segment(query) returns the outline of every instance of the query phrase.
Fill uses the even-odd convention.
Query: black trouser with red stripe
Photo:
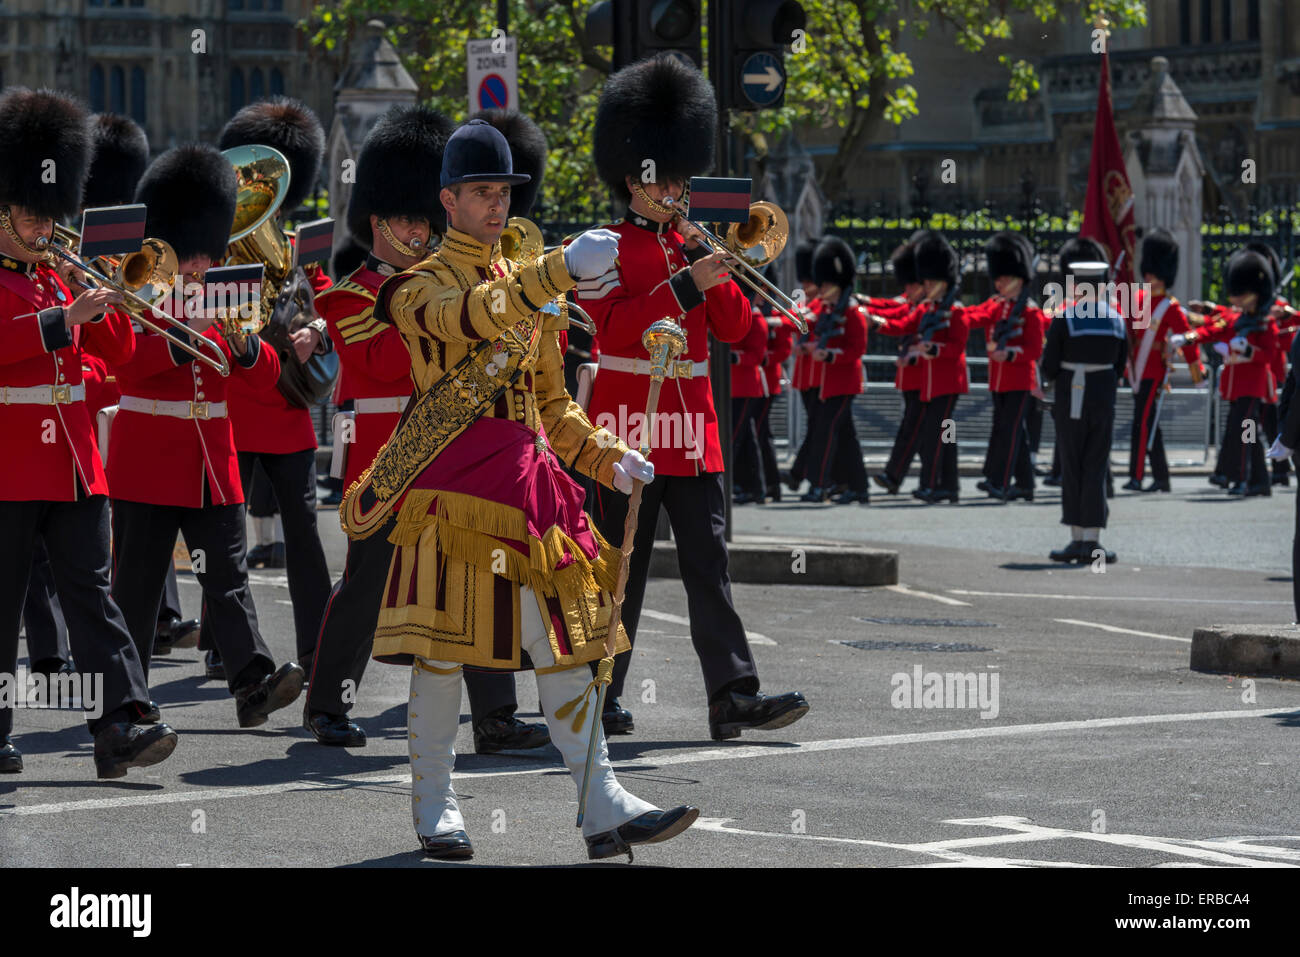
[[[1170,477],[1162,432],[1156,419],[1164,379],[1143,379],[1136,399],[1131,431],[1129,477],[1140,482],[1145,476],[1145,462],[1149,448],[1152,476],[1155,483],[1165,485],[1169,483]]]
[[[923,405],[920,400],[920,390],[908,390],[901,393],[904,401],[903,415],[898,428],[891,452],[884,470],[886,476],[896,485],[901,485],[905,478],[918,449],[923,410]]]
[[[773,493],[779,497],[780,493],[780,480],[779,469],[770,420],[770,413],[775,397],[770,395],[762,398],[757,422],[758,432],[758,445],[765,482],[769,493]]]
[[[763,409],[764,397],[732,397],[732,407],[733,485],[763,500],[766,496],[767,488],[758,436],[759,417]]]
[[[1233,483],[1244,482],[1249,486],[1270,484],[1265,456],[1264,435],[1261,421],[1263,400],[1255,397],[1239,397],[1231,402],[1219,457],[1219,471]]]
[[[808,475],[815,488],[831,488],[840,480],[846,483],[851,491],[860,493],[867,491],[867,477],[852,416],[853,394],[822,399],[808,454]]]
[[[372,649],[372,641],[394,546],[388,541],[395,519],[391,519],[367,538],[349,541],[344,574],[333,587],[325,607],[311,670],[307,706],[308,712],[344,715],[351,710]],[[483,717],[508,709],[512,715],[517,706],[513,673],[487,671],[464,667],[463,675],[470,702],[472,722],[476,725]]]
[[[806,413],[805,429],[802,441],[790,470],[791,477],[798,482],[807,477],[807,460],[818,413],[821,405],[820,392],[818,387],[800,390],[801,400]]]
[[[919,444],[921,464],[920,487],[934,491],[957,493],[959,489],[957,464],[958,450],[953,415],[959,394],[937,396],[923,405]],[[953,427],[950,432],[946,427],[946,423],[951,423]]]
[[[1033,468],[1030,461],[1027,417],[1034,400],[1029,390],[991,392],[993,411],[993,421],[983,473],[990,485],[1005,490],[1013,483],[1017,487],[1030,490],[1034,488]]]

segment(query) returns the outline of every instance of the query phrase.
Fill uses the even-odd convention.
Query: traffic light
[[[673,55],[697,67],[702,65],[701,38],[701,0],[603,0],[589,8],[586,20],[586,31],[589,42],[595,45],[612,45],[614,49],[612,65],[614,70],[659,54]]]
[[[751,110],[780,108],[784,102],[786,76],[784,62],[785,48],[792,45],[807,22],[802,5],[794,0],[710,0],[710,63],[721,109]]]

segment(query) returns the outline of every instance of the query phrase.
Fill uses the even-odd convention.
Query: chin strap
[[[415,240],[418,246],[408,245],[397,238],[392,232],[388,225],[386,219],[379,219],[378,228],[385,239],[393,248],[403,255],[418,259],[422,259],[429,255],[431,243],[425,243]]]
[[[672,207],[666,206],[652,199],[644,190],[639,183],[633,182],[631,189],[631,193],[637,198],[651,211],[658,215],[662,215],[677,216],[678,210]]]
[[[17,233],[12,224],[10,206],[0,206],[0,226],[11,241],[23,251],[36,256],[41,257],[40,261],[49,261],[53,256],[45,249],[32,247]]]

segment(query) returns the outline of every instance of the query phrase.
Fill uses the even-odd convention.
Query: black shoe
[[[234,690],[239,728],[251,728],[265,723],[269,714],[292,703],[301,693],[305,675],[301,667],[293,662],[287,662],[275,673]]]
[[[873,474],[872,480],[883,489],[890,494],[899,494],[900,483],[894,482],[885,472]]]
[[[422,849],[427,856],[438,859],[469,859],[473,857],[473,849],[465,830],[457,830],[441,835],[429,836],[417,835]]]
[[[741,505],[759,502],[761,505],[761,501],[756,494],[746,491],[739,491],[733,497],[733,505]]]
[[[0,745],[0,773],[19,773],[23,771],[23,765],[22,754],[6,737]]]
[[[332,714],[323,712],[311,712],[304,709],[303,727],[312,733],[318,743],[328,746],[358,748],[366,746],[367,741],[365,733],[357,724],[349,719],[347,715]]]
[[[1034,489],[1018,485],[1014,485],[1008,490],[1008,496],[1007,501],[1013,501],[1020,499],[1032,503],[1034,500]]]
[[[144,725],[153,725],[158,724],[161,720],[161,715],[159,705],[155,702],[150,700],[148,710],[134,723]]]
[[[545,724],[530,724],[520,721],[511,714],[496,716],[487,716],[473,728],[475,754],[489,754],[509,750],[526,750],[542,747],[550,743],[550,736]]]
[[[167,655],[175,648],[194,648],[198,643],[200,632],[200,620],[173,618],[165,622],[160,622],[156,631],[153,656]]]
[[[1068,563],[1085,560],[1083,553],[1083,542],[1079,540],[1072,540],[1065,548],[1056,550],[1049,553],[1049,558],[1053,561]]]
[[[1061,476],[1058,474],[1050,474],[1044,478],[1041,484],[1048,487],[1061,487]]]
[[[956,491],[939,489],[929,489],[922,488],[913,491],[912,496],[928,504],[934,504],[944,501],[949,501],[955,504],[959,503],[959,495]]]
[[[318,501],[321,506],[336,506],[342,503],[342,492],[336,490],[332,490],[325,496]]]
[[[286,559],[285,544],[282,542],[275,542],[270,546],[270,550],[265,562],[265,567],[269,569],[282,569],[286,567]]]
[[[800,500],[804,502],[815,503],[824,503],[828,501],[830,493],[828,489],[818,487],[814,487],[801,496]]]
[[[213,649],[206,652],[204,661],[205,665],[205,678],[213,680],[219,680],[223,681],[227,679],[225,668],[218,651]]]
[[[178,738],[176,732],[163,722],[147,728],[124,722],[111,724],[97,733],[94,738],[94,757],[98,779],[124,777],[129,768],[150,766],[165,760],[175,749]]]
[[[606,698],[602,719],[602,723],[606,736],[618,734],[630,734],[634,729],[633,715],[621,706],[617,697]]]
[[[976,489],[985,492],[990,492],[993,487],[987,479],[985,479],[976,483]]]
[[[1276,473],[1272,475],[1271,481],[1271,485],[1288,487],[1290,486],[1289,473]]]
[[[1095,561],[1099,552],[1103,554],[1106,564],[1114,564],[1117,560],[1116,553],[1103,549],[1097,541],[1081,542],[1081,554],[1080,563],[1089,563]]]
[[[1271,485],[1266,483],[1250,485],[1244,482],[1239,482],[1228,488],[1228,494],[1232,496],[1250,497],[1263,496],[1267,497],[1271,495]]]
[[[1210,475],[1208,479],[1209,484],[1216,486],[1223,489],[1228,489],[1232,484],[1226,476],[1216,473]]]
[[[41,674],[47,678],[52,678],[60,674],[70,674],[74,672],[73,664],[59,657],[52,657],[39,660],[30,664],[28,670],[31,675]]]
[[[981,485],[989,498],[997,500],[1005,503],[1011,500],[1011,493],[1010,489],[1005,489],[999,486],[993,485],[987,482],[977,483],[977,488]]]
[[[1132,478],[1121,486],[1125,490],[1139,492],[1144,491],[1140,480],[1136,478]]]
[[[793,692],[771,696],[758,693],[751,695],[729,691],[709,706],[709,723],[712,740],[725,740],[739,737],[741,732],[746,729],[773,730],[792,724],[808,712],[809,705],[801,692]]]
[[[604,859],[626,853],[631,864],[633,858],[631,845],[664,842],[676,836],[690,827],[699,816],[699,808],[683,804],[668,811],[656,810],[647,812],[611,831],[585,838],[587,844],[589,860]]]
[[[1147,493],[1156,492],[1171,493],[1171,485],[1170,481],[1160,482],[1153,480],[1151,484],[1141,489],[1142,492]]]
[[[802,475],[797,478],[787,471],[781,474],[781,480],[791,492],[797,492],[801,486],[803,481]]]
[[[270,556],[271,546],[263,544],[255,546],[248,550],[246,558],[247,566],[250,570],[264,566]]]
[[[861,491],[846,491],[835,499],[836,504],[844,505],[857,503],[866,504],[870,504],[870,494],[868,490],[864,489]]]
[[[767,498],[772,502],[779,503],[782,501],[782,493],[779,485],[775,485],[769,489]]]

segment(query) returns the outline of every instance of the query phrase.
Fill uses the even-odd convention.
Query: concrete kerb
[[[1190,668],[1195,671],[1269,677],[1300,678],[1300,626],[1294,625],[1215,625],[1196,629],[1193,636],[1190,657]]]

